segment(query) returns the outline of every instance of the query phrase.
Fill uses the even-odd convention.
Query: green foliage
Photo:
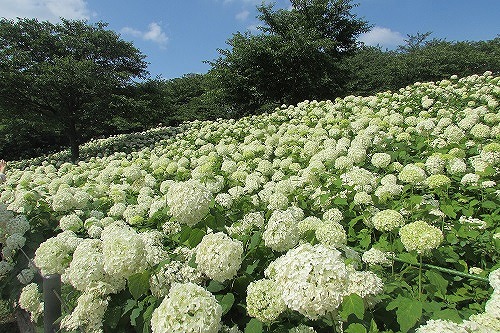
[[[397,50],[384,51],[379,47],[364,46],[350,56],[343,59],[341,67],[349,76],[344,90],[346,94],[359,95],[369,95],[388,90],[394,91],[406,86],[415,82],[424,82],[448,79],[453,75],[464,75],[481,74],[488,70],[495,73],[500,71],[500,37],[485,41],[465,41],[455,42],[438,39],[427,40],[431,33],[420,34],[416,35],[409,35],[405,45],[401,45]]]
[[[231,113],[235,115],[243,115],[284,103],[293,104],[306,99],[326,99],[335,97],[339,94],[343,85],[343,77],[337,61],[356,48],[356,36],[368,30],[366,22],[357,18],[350,12],[353,6],[350,0],[335,1],[327,0],[315,0],[313,1],[292,1],[291,9],[274,10],[272,5],[262,5],[258,7],[263,25],[259,28],[263,33],[257,35],[236,33],[227,42],[231,49],[219,50],[221,57],[210,63],[212,67],[208,74],[212,88],[229,107]]]
[[[401,332],[405,333],[409,331],[418,322],[422,315],[422,303],[418,300],[399,296],[399,297],[389,303],[386,309],[391,310],[398,309],[396,310],[397,322],[399,323]]]
[[[35,19],[21,19],[15,20],[0,19],[0,107],[10,112],[11,116],[29,120],[38,119],[64,134],[71,145],[72,157],[75,161],[79,154],[78,148],[83,139],[100,132],[94,132],[113,117],[111,104],[132,78],[144,76],[146,66],[143,55],[130,43],[121,40],[115,32],[105,29],[106,24],[101,23],[90,25],[83,21],[72,21],[63,19],[61,23],[40,22]]]

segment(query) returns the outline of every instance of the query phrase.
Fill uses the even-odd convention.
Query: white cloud
[[[245,21],[248,17],[250,13],[248,10],[244,10],[235,15],[235,18],[239,21]]]
[[[149,24],[147,31],[142,31],[129,27],[125,27],[121,29],[121,33],[133,36],[133,37],[140,38],[147,41],[151,41],[157,44],[162,48],[165,48],[168,41],[168,36],[162,30],[161,26],[157,22],[153,22]]]
[[[14,19],[18,17],[23,18],[36,18],[40,20],[46,20],[56,22],[62,17],[68,19],[87,19],[91,16],[85,0],[4,0],[0,0],[0,7],[2,10],[0,16],[9,19]]]
[[[393,31],[387,28],[375,26],[372,30],[366,33],[360,35],[359,40],[367,45],[374,46],[378,45],[382,46],[387,47],[395,46],[403,44],[404,38],[400,32]]]

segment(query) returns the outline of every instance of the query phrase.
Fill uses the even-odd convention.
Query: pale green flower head
[[[429,224],[424,221],[419,220],[406,225],[400,229],[399,233],[401,241],[407,251],[415,251],[420,254],[425,254],[438,247],[443,240],[443,234],[440,229]]]
[[[425,181],[425,182],[430,189],[447,188],[451,185],[451,180],[447,176],[440,174],[436,174],[429,176]]]
[[[238,240],[234,240],[230,237],[222,232],[217,232],[219,233],[205,235],[202,240],[198,245],[196,249],[196,259],[197,269],[213,280],[223,282],[234,277],[242,264],[243,244]]]
[[[250,283],[247,288],[247,298],[246,296],[247,311],[249,315],[256,318],[265,323],[270,323],[276,320],[279,315],[287,309],[286,305],[281,296],[281,289],[274,280],[264,279],[257,280]]]
[[[390,231],[395,229],[404,225],[405,221],[402,215],[397,211],[389,209],[377,212],[372,218],[372,222],[375,229],[382,231]]]

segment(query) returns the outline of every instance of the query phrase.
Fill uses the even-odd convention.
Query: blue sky
[[[50,0],[0,0],[0,16],[8,18],[23,17],[32,17],[57,22],[59,17],[74,19],[86,19],[92,22],[102,21],[109,23],[109,28],[119,33],[123,39],[130,41],[146,55],[152,77],[159,75],[164,78],[176,78],[188,73],[205,73],[210,67],[202,61],[216,59],[218,55],[217,48],[227,48],[225,42],[234,32],[254,31],[259,22],[256,18],[257,12],[255,8],[262,0]],[[407,34],[432,31],[431,37],[441,38],[451,41],[494,39],[500,32],[500,0],[358,0],[352,2],[360,4],[353,10],[356,15],[368,21],[373,27],[372,31],[359,38],[367,44],[376,45],[391,49],[402,43]],[[275,0],[276,8],[287,8],[291,3],[287,0]]]

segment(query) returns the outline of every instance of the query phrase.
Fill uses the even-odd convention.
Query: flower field
[[[164,129],[143,133],[141,140],[127,136],[88,143],[89,150],[100,154],[74,165],[66,162],[64,154],[13,164],[1,189],[0,222],[2,299],[0,314],[14,299],[40,325],[42,309],[40,275],[61,274],[62,284],[63,316],[60,323],[63,332],[144,332],[163,333],[362,332],[500,332],[500,77],[486,74],[425,83],[367,97],[350,96],[332,101],[306,101],[294,106],[283,106],[271,113],[236,120],[198,121],[173,129]]]

